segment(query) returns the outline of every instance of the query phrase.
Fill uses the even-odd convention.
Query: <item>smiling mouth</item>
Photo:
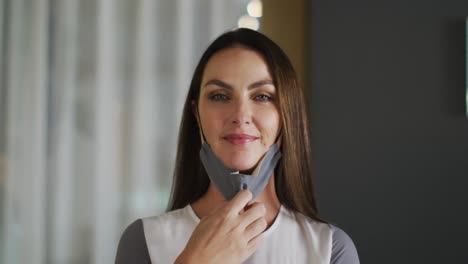
[[[223,138],[232,144],[237,145],[244,145],[252,142],[258,139],[258,137],[253,136],[246,134],[231,134],[224,137]]]

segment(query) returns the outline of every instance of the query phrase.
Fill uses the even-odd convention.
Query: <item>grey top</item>
[[[126,228],[120,240],[115,261],[116,264],[137,263],[151,263],[150,257],[145,238],[142,220],[140,219],[135,221]],[[330,225],[332,229],[332,240],[333,238],[331,260],[330,264],[359,264],[359,260],[356,248],[350,237],[342,230],[336,226]]]

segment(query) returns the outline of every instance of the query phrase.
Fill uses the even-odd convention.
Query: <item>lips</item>
[[[235,145],[243,145],[254,141],[258,139],[258,137],[247,134],[229,134],[222,138]]]

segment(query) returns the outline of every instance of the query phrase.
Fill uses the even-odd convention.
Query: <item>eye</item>
[[[272,97],[268,95],[264,94],[262,94],[255,96],[254,99],[256,101],[264,102],[271,101],[272,99]]]
[[[211,95],[209,98],[210,100],[215,101],[225,101],[229,100],[229,97],[228,96],[224,94],[219,93],[217,94]]]

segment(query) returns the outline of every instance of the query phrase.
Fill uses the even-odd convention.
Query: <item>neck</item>
[[[195,213],[200,219],[212,213],[213,211],[227,203],[222,195],[211,182],[207,191],[201,198],[196,201],[191,205]],[[249,203],[259,202],[264,204],[266,208],[266,213],[265,217],[269,227],[271,226],[279,212],[281,205],[277,196],[275,188],[274,173],[269,180],[267,185],[263,191],[253,200]]]

